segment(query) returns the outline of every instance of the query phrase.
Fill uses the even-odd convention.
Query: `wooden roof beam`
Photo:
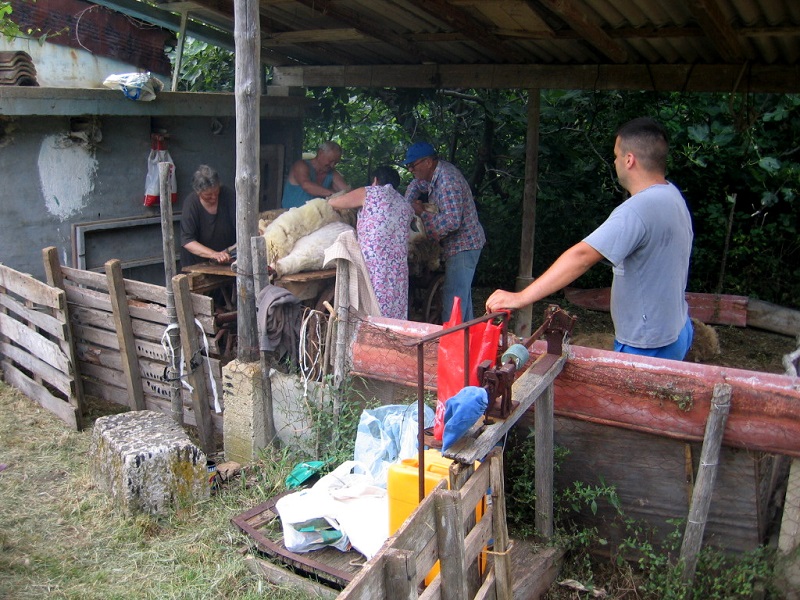
[[[752,64],[743,75],[741,65],[729,64],[705,65],[682,65],[614,64],[571,66],[555,65],[499,65],[477,64],[441,65],[383,65],[276,67],[273,72],[273,84],[277,86],[296,87],[408,87],[433,89],[456,88],[517,89],[528,88],[572,90],[631,90],[697,92],[728,92],[738,88],[755,93],[800,93],[800,66],[790,67]]]
[[[745,59],[743,49],[736,32],[730,23],[726,20],[717,0],[688,0],[687,4],[693,16],[712,42],[722,58],[727,62],[741,62]]]
[[[313,44],[317,43],[360,42],[368,41],[374,39],[353,28],[342,28],[338,29],[322,29],[268,33],[263,35],[262,42],[264,45],[272,47],[286,45]]]
[[[507,42],[497,37],[483,24],[464,11],[443,0],[409,0],[411,4],[431,15],[438,20],[442,20],[471,41],[477,44],[492,55],[505,61],[513,63],[524,62],[524,58],[522,54],[509,46]]]
[[[627,62],[629,53],[619,44],[615,41],[600,27],[587,19],[585,8],[578,8],[573,0],[539,0],[540,3],[562,19],[588,43],[614,62],[620,64]],[[532,10],[537,10],[532,2],[528,2]]]
[[[328,0],[296,0],[301,4],[326,15],[373,38],[390,43],[407,54],[418,62],[432,61],[433,58],[425,55],[411,42],[402,36],[384,28],[378,27],[367,21],[361,19],[356,15],[348,13],[337,7],[335,2]]]

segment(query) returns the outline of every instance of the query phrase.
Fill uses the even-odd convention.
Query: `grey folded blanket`
[[[256,299],[257,315],[261,351],[276,351],[279,360],[287,357],[292,363],[297,364],[299,355],[299,339],[301,324],[301,315],[302,307],[299,299],[284,288],[273,285],[267,285],[259,293]]]

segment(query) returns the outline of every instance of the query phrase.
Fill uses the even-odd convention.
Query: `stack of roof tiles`
[[[9,86],[38,86],[35,67],[30,56],[25,51],[0,51],[0,85]]]

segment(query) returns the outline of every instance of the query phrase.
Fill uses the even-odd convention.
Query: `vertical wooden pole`
[[[538,534],[546,538],[551,538],[554,532],[553,503],[554,458],[553,437],[553,427],[554,387],[551,383],[535,402],[535,483],[536,501],[535,526]]]
[[[265,432],[270,444],[277,444],[277,439],[274,423],[273,400],[271,386],[270,369],[265,352],[259,350],[259,360],[261,372],[262,383]],[[251,241],[251,250],[253,262],[254,281],[256,296],[269,284],[267,265],[267,256],[266,241],[263,236],[252,236]]]
[[[129,405],[132,410],[145,410],[146,408],[135,340],[121,266],[121,262],[117,258],[105,262],[105,270],[108,283],[109,293],[122,362],[122,368],[129,397]]]
[[[206,369],[204,358],[200,353],[197,338],[197,328],[191,300],[187,275],[182,274],[174,277],[172,283],[175,295],[177,312],[181,335],[181,347],[186,363],[188,383],[192,386],[192,403],[201,447],[207,456],[216,452],[216,446],[214,438],[214,428],[209,405],[206,385],[207,379],[212,376]]]
[[[67,332],[68,336],[66,349],[72,366],[74,370],[72,374],[74,378],[73,393],[69,400],[70,404],[76,408],[75,413],[77,421],[76,430],[83,430],[84,391],[75,339],[71,326],[72,322],[69,316],[69,307],[67,302],[64,308],[64,313],[67,326]],[[61,267],[56,247],[43,248],[42,252],[45,274],[45,280],[50,286],[66,291]]]
[[[494,540],[493,553],[493,563],[495,575],[495,595],[498,600],[511,600],[513,596],[513,585],[511,569],[511,559],[509,553],[509,542],[506,518],[506,509],[504,489],[503,455],[501,451],[497,450],[490,453],[490,474],[492,503],[493,535]]]
[[[166,310],[169,324],[174,325],[178,323],[172,281],[176,273],[174,237],[170,181],[170,172],[172,165],[167,162],[159,162],[160,201],[162,241],[162,250],[164,261],[166,300]],[[174,351],[173,355],[166,357],[167,361],[171,361],[170,367],[167,371],[170,375],[170,398],[172,419],[182,426],[184,422],[181,389],[178,346],[180,336],[177,327],[172,327],[168,332],[170,344]]]
[[[468,596],[466,573],[467,568],[464,544],[465,536],[464,524],[461,518],[461,496],[458,491],[444,490],[436,490],[434,499],[436,516],[436,527],[438,554],[441,567],[441,600],[466,600]]]
[[[173,67],[171,86],[171,91],[174,92],[178,91],[178,82],[180,78],[180,73],[182,65],[182,60],[185,43],[186,34],[186,30],[188,19],[189,10],[183,9],[181,13],[180,29],[178,39],[178,45],[175,52],[175,63]]]
[[[235,185],[236,193],[237,247],[242,250],[237,255],[237,325],[238,341],[237,356],[240,360],[249,362],[257,359],[259,352],[256,319],[252,256],[247,250],[250,246],[251,237],[257,233],[257,209],[259,202],[260,128],[259,104],[260,98],[260,20],[258,0],[235,0],[234,4],[236,136],[236,174]]]
[[[528,89],[528,98],[525,178],[523,196],[523,213],[519,269],[516,284],[516,291],[522,290],[533,281],[532,274],[533,264],[537,192],[540,116],[540,89]],[[515,333],[522,337],[530,336],[532,329],[532,307],[528,306],[516,312]]]
[[[731,385],[719,383],[714,386],[710,412],[706,425],[697,478],[680,553],[680,559],[683,564],[683,580],[690,584],[694,579],[698,556],[701,545],[717,472],[717,466],[725,427],[730,408],[731,394]]]

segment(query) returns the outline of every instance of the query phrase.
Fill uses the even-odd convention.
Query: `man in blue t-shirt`
[[[611,313],[615,328],[615,351],[682,360],[691,345],[693,332],[685,296],[693,235],[690,213],[679,190],[665,179],[668,144],[665,128],[651,118],[637,118],[621,126],[617,132],[614,150],[616,173],[621,184],[632,196],[615,209],[604,223],[582,241],[565,251],[548,270],[518,294],[497,289],[486,301],[487,311],[521,308],[539,300],[567,286],[594,265],[604,259],[612,265]]]

